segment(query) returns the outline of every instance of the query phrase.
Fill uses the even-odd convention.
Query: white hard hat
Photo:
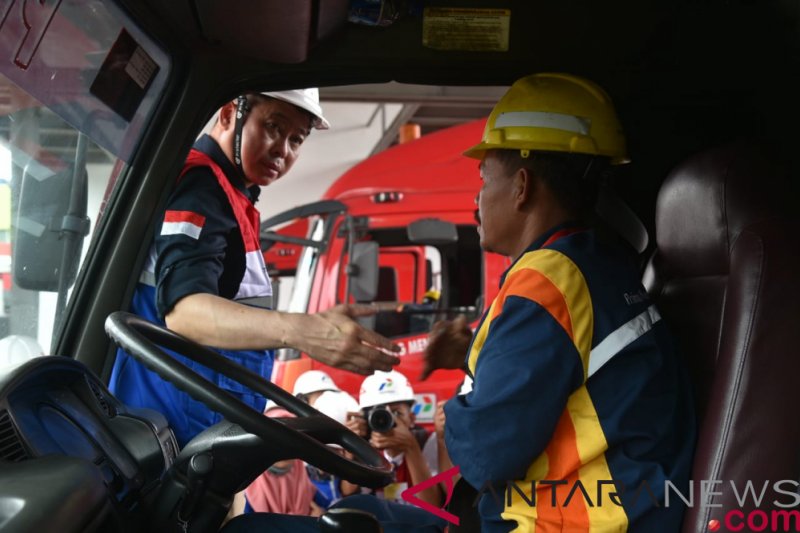
[[[319,90],[316,88],[308,88],[304,89],[298,89],[274,92],[262,92],[263,95],[290,103],[307,111],[316,117],[312,126],[317,129],[330,129],[330,123],[324,118],[319,101]]]
[[[343,425],[347,420],[347,414],[351,412],[359,412],[360,408],[358,403],[349,393],[342,391],[324,391],[317,399],[314,404],[314,408]]]
[[[44,355],[42,348],[36,340],[30,337],[22,335],[10,335],[0,340],[0,366],[5,366],[16,365],[36,357]]]
[[[376,371],[373,375],[369,376],[363,381],[360,389],[359,404],[362,409],[384,404],[399,402],[414,402],[414,393],[408,379],[402,374],[395,370],[387,372]]]
[[[295,382],[292,393],[296,396],[300,394],[309,394],[322,391],[338,391],[340,390],[331,377],[326,372],[318,370],[309,370],[300,375]]]

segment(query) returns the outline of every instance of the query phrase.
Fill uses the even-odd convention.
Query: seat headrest
[[[676,167],[666,179],[660,190],[656,207],[656,240],[660,258],[672,275],[691,277],[728,274],[729,250],[743,229],[758,221],[775,216],[781,205],[781,186],[777,167],[762,150],[744,142],[740,141],[699,153]]]

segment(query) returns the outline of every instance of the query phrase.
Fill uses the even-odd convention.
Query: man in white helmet
[[[362,383],[359,396],[359,405],[367,420],[371,431],[369,441],[372,446],[384,452],[384,456],[394,465],[395,481],[375,493],[389,501],[404,503],[401,494],[404,490],[425,481],[431,477],[431,466],[427,463],[422,451],[420,440],[424,443],[426,439],[418,439],[413,430],[415,425],[415,417],[412,410],[415,399],[413,390],[408,379],[400,372],[393,370],[389,372],[377,372],[366,378]],[[419,492],[417,497],[437,507],[441,505],[443,497],[438,485]]]
[[[309,370],[299,375],[294,384],[292,391],[293,395],[312,406],[315,406],[316,399],[323,393],[327,391],[333,391],[337,392],[341,390],[336,384],[328,373],[320,370]]]
[[[312,130],[330,127],[320,108],[317,88],[244,95],[223,105],[209,134],[201,136],[190,153],[158,225],[151,249],[133,298],[131,311],[149,320],[162,324],[200,344],[215,347],[224,355],[263,376],[270,377],[273,358],[272,348],[293,347],[329,365],[365,374],[377,369],[388,370],[400,360],[381,350],[397,350],[390,341],[358,325],[352,318],[365,312],[363,308],[344,306],[311,315],[270,311],[272,289],[260,248],[259,233],[260,216],[254,205],[263,187],[277,180],[289,171],[298,157],[302,145]],[[109,387],[124,402],[131,406],[151,408],[166,414],[181,447],[197,434],[220,420],[220,416],[156,376],[119,349]],[[233,381],[181,357],[182,362],[261,412],[266,401]]]

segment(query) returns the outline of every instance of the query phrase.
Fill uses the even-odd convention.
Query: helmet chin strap
[[[237,104],[234,127],[234,164],[246,182],[246,175],[243,168],[241,151],[243,127],[250,109],[250,105],[245,95],[237,97]]]

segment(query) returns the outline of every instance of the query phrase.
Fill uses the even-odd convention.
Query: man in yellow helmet
[[[687,380],[678,362],[667,329],[641,285],[637,262],[626,251],[600,238],[585,222],[596,201],[598,181],[612,166],[629,162],[623,133],[608,95],[594,83],[566,74],[536,74],[517,81],[491,112],[482,141],[464,154],[479,160],[483,185],[478,198],[481,247],[514,259],[502,279],[500,291],[474,334],[453,323],[437,325],[426,354],[428,369],[461,367],[464,363],[474,381],[471,393],[455,397],[445,405],[447,451],[464,480],[476,490],[482,531],[678,531],[683,510],[674,494],[668,506],[664,505],[665,483],[669,481],[686,493],[694,439],[694,419]]]

